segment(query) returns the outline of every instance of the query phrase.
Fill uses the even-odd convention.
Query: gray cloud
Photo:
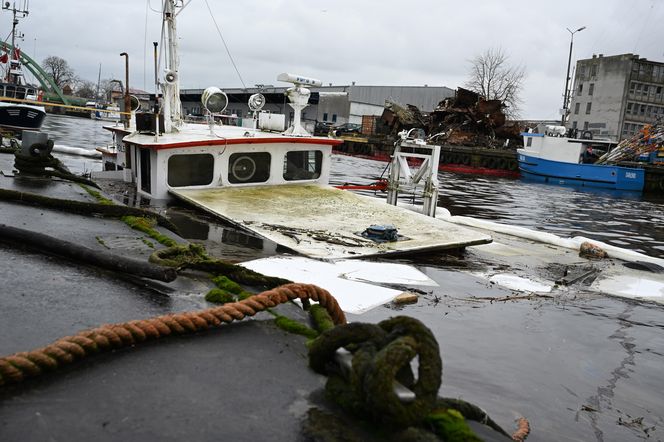
[[[527,76],[523,97],[523,116],[529,118],[555,118],[561,105],[570,29],[587,26],[586,30],[576,35],[573,59],[590,57],[594,52],[609,55],[632,52],[653,60],[664,60],[664,27],[664,7],[656,0],[608,0],[543,2],[519,0],[497,1],[482,0],[470,1],[447,0],[375,1],[249,0],[238,2],[208,1],[247,86],[259,83],[275,84],[277,74],[286,70],[322,79],[324,83],[347,84],[354,80],[359,84],[442,85],[454,88],[465,83],[471,58],[489,48],[500,47],[509,54],[511,62],[526,67]],[[152,91],[152,41],[160,39],[160,16],[145,6],[160,10],[161,0],[140,1],[136,0],[32,0],[30,15],[20,23],[25,36],[23,50],[41,60],[50,54],[64,57],[81,77],[94,81],[101,62],[103,77],[124,78],[124,62],[119,53],[125,51],[130,54],[132,85]],[[181,79],[183,87],[242,86],[231,65],[203,0],[193,0],[180,16],[178,24],[181,52]],[[0,23],[7,33],[10,28],[10,14],[2,10]]]

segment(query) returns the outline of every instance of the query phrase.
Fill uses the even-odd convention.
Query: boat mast
[[[175,9],[176,5],[176,0],[164,0],[163,18],[167,31],[167,50],[165,66],[164,80],[162,86],[164,97],[164,125],[165,132],[172,132],[173,128],[181,125],[181,107],[179,87],[179,61],[177,44],[176,17]]]
[[[18,66],[19,58],[19,53],[15,46],[17,33],[16,28],[19,22],[17,15],[18,13],[20,18],[24,18],[29,14],[28,7],[28,0],[24,0],[22,7],[17,9],[15,1],[10,7],[10,2],[5,2],[2,6],[2,10],[11,10],[13,14],[13,18],[11,36],[12,54],[11,52],[9,68],[7,74],[7,81],[13,83],[20,83],[21,76],[20,71],[14,72],[14,66]],[[23,35],[21,34],[17,36],[22,39]],[[16,63],[11,63],[11,61],[16,61]]]

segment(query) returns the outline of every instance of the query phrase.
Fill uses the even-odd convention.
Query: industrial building
[[[454,96],[454,90],[446,87],[430,86],[362,86],[353,84],[344,86],[333,86],[311,87],[311,95],[308,107],[303,110],[302,120],[309,129],[317,122],[328,122],[335,126],[347,123],[361,124],[363,115],[381,115],[386,99],[403,105],[410,104],[425,112],[430,112],[445,98]],[[248,99],[252,94],[260,92],[267,98],[264,111],[286,115],[287,122],[293,119],[293,111],[288,104],[288,100],[284,94],[289,87],[275,87],[271,85],[259,85],[254,88],[223,88],[230,101],[227,110],[228,116],[240,125],[243,118],[249,117]],[[180,91],[184,115],[197,116],[202,115],[201,96],[204,89],[184,89]]]
[[[581,131],[589,131],[597,138],[607,138],[619,140],[635,135],[647,124],[652,123],[664,116],[664,96],[662,92],[664,84],[664,63],[651,61],[630,53],[613,56],[593,55],[592,58],[577,61],[575,75],[571,92],[571,101],[566,126]]]

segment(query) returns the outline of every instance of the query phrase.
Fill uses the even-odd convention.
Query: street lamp
[[[587,27],[583,26],[573,31],[566,27],[571,36],[569,54],[567,69],[565,84],[564,95],[563,109],[561,121],[561,125],[565,126],[565,122],[567,115],[567,108],[569,96],[569,79],[570,72],[572,51],[573,45],[573,38],[574,34],[583,30]]]
[[[127,52],[123,52],[119,55],[125,58],[125,83],[124,106],[124,110],[123,119],[125,124],[125,128],[130,126],[131,122],[131,118],[130,114],[131,110],[130,94],[129,89],[129,57]]]

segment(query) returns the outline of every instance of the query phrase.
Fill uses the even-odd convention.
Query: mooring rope
[[[204,310],[164,315],[146,319],[106,325],[80,332],[75,335],[62,338],[44,347],[27,352],[22,352],[0,358],[0,386],[21,382],[25,380],[57,369],[93,354],[134,345],[145,341],[154,340],[171,335],[180,335],[202,331],[251,316],[267,309],[294,299],[309,300],[317,302],[326,309],[335,324],[346,324],[345,316],[334,297],[324,289],[311,284],[288,284],[255,295],[243,300]]]

